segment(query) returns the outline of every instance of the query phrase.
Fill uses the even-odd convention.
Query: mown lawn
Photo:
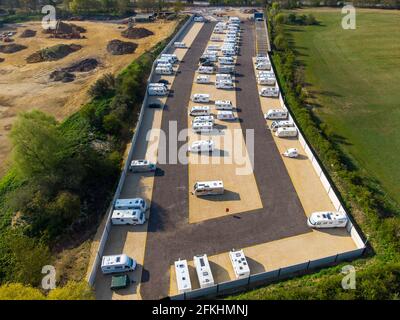
[[[365,10],[357,9],[357,30],[344,30],[341,26],[342,15],[339,9],[308,9],[296,11],[299,14],[311,12],[321,22],[321,26],[294,26],[286,28],[296,51],[298,57],[305,67],[305,79],[314,107],[315,114],[326,124],[331,135],[358,168],[367,176],[379,183],[390,197],[400,204],[400,35],[400,11]]]

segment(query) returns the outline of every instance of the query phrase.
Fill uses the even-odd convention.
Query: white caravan
[[[214,285],[214,281],[210,266],[208,260],[207,255],[205,254],[203,255],[197,255],[193,257],[194,264],[198,278],[199,282],[201,288],[205,288],[210,287]]]
[[[220,120],[235,120],[236,118],[233,113],[232,111],[224,110],[220,111],[218,111],[217,115],[217,119]]]
[[[222,51],[222,55],[225,56],[235,56],[236,54],[235,50],[231,49],[223,48],[225,49],[220,50]]]
[[[182,260],[178,259],[180,260],[174,262],[177,285],[178,291],[179,293],[183,293],[191,291],[192,289],[189,271],[188,267],[187,260]]]
[[[236,250],[234,249],[229,252],[229,255],[232,265],[236,278],[237,279],[245,278],[250,276],[250,269],[245,256],[243,250]]]
[[[216,81],[227,80],[232,81],[232,76],[229,74],[219,73],[217,74],[216,75]]]
[[[203,74],[213,74],[214,72],[214,67],[210,66],[200,66],[197,71],[198,73]]]
[[[140,160],[132,160],[129,169],[130,171],[135,173],[136,172],[152,172],[156,170],[156,164],[149,161],[149,160],[142,159]]]
[[[270,70],[271,68],[271,64],[268,62],[261,62],[256,64],[256,69],[259,70]]]
[[[278,137],[296,137],[298,133],[296,127],[279,127],[275,133],[275,135]]]
[[[205,181],[201,182],[196,182],[194,186],[194,194],[197,196],[216,195],[220,195],[224,193],[224,188],[223,181]]]
[[[162,62],[158,62],[156,67],[159,68],[167,68],[172,70],[173,69],[173,65],[169,62],[164,61]]]
[[[194,122],[192,125],[192,129],[194,132],[199,134],[204,133],[209,133],[213,131],[214,126],[213,122]]]
[[[282,155],[289,158],[297,158],[299,154],[298,155],[298,150],[295,148],[290,148],[286,150]]]
[[[204,54],[200,57],[203,59],[206,59],[211,62],[216,62],[217,60],[217,55],[213,54]]]
[[[192,101],[195,102],[199,102],[208,103],[210,100],[210,95],[208,94],[194,94],[192,97]]]
[[[216,45],[212,44],[208,46],[207,46],[206,50],[209,51],[219,51],[221,49],[219,45]]]
[[[108,274],[121,272],[125,272],[134,271],[136,267],[136,261],[125,254],[119,254],[121,255],[117,255],[103,256],[102,258],[101,269],[103,273],[104,274]]]
[[[270,62],[270,61],[268,56],[257,56],[255,62],[257,63],[255,64],[262,63]]]
[[[206,75],[200,75],[196,77],[196,83],[203,84],[209,84],[210,82],[210,76]]]
[[[216,88],[219,89],[233,89],[234,87],[233,82],[231,81],[220,81],[216,82]]]
[[[278,97],[279,95],[279,89],[275,87],[262,87],[260,91],[259,92],[260,96],[265,97]]]
[[[113,225],[135,225],[144,224],[146,220],[145,215],[145,214],[142,210],[138,209],[126,209],[124,210],[113,210],[111,221]]]
[[[148,91],[149,96],[163,96],[168,95],[168,89],[164,86],[150,86],[149,84]]]
[[[143,198],[127,198],[125,199],[117,199],[114,205],[114,209],[117,210],[140,209],[144,213],[147,209],[147,205]]]
[[[233,65],[221,65],[219,66],[217,71],[220,73],[230,74],[234,74],[235,72],[235,66]]]
[[[177,48],[186,48],[186,44],[183,42],[174,42],[174,47]]]
[[[174,71],[173,70],[172,68],[162,67],[156,67],[155,72],[156,74],[161,75],[172,75]]]
[[[223,40],[220,36],[216,36],[215,35],[211,36],[210,40],[214,42],[222,42]]]
[[[273,120],[286,119],[287,119],[288,115],[288,112],[282,109],[271,109],[266,113],[264,115],[265,119]]]
[[[295,125],[293,121],[289,120],[281,120],[277,121],[273,121],[270,126],[270,129],[275,132],[280,127],[294,127]]]
[[[210,115],[210,107],[208,106],[193,106],[190,110],[190,115],[193,116],[201,116]]]
[[[220,64],[230,65],[234,65],[235,63],[234,58],[232,57],[220,57],[219,56],[218,61]]]
[[[215,102],[215,106],[217,110],[228,110],[232,111],[233,110],[233,106],[231,101],[229,100],[216,100]]]
[[[179,60],[176,54],[161,54],[161,59],[168,59],[172,61],[172,63],[175,63],[179,61]]]
[[[198,116],[194,117],[193,122],[192,120],[192,124],[198,122],[210,122],[214,123],[214,116],[212,115],[205,115],[203,116]]]
[[[201,140],[197,141],[194,141],[188,149],[188,151],[193,153],[206,152],[212,152],[214,148],[214,142],[211,140]]]
[[[346,213],[342,212],[333,212],[327,211],[325,212],[315,212],[311,214],[307,221],[308,226],[312,228],[327,228],[342,227],[346,227],[348,220]]]

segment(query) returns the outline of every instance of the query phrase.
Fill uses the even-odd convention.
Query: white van
[[[331,212],[327,211],[325,212],[315,212],[311,214],[307,221],[308,226],[312,228],[327,228],[342,227],[346,227],[348,220],[349,220],[345,212]]]
[[[295,125],[293,121],[287,120],[280,120],[278,121],[273,121],[270,126],[270,129],[275,132],[278,128],[283,127],[294,127]]]
[[[279,89],[275,87],[262,87],[260,91],[259,92],[260,96],[265,97],[278,97],[279,95]]]
[[[266,113],[264,115],[265,119],[276,120],[283,119],[287,119],[288,115],[288,112],[282,109],[271,109]]]
[[[275,135],[278,137],[296,137],[298,133],[296,127],[279,127],[275,133]]]
[[[144,199],[140,198],[129,198],[125,199],[117,199],[114,205],[114,209],[119,210],[138,209],[144,212],[145,211],[147,210],[147,205]]]
[[[164,86],[149,86],[148,88],[148,92],[149,96],[163,96],[168,95],[168,89]]]
[[[134,271],[136,267],[136,261],[125,254],[121,254],[119,255],[103,256],[102,258],[101,269],[103,273],[104,274],[108,274],[121,272],[125,272]]]
[[[140,159],[142,160],[132,160],[130,165],[129,170],[132,172],[151,172],[156,171],[156,164],[151,162],[148,160]]]
[[[144,224],[146,220],[145,215],[145,214],[142,210],[138,209],[127,209],[125,210],[113,210],[111,221],[113,225],[137,225]]]
[[[227,110],[231,111],[233,110],[233,106],[231,101],[229,100],[216,100],[215,102],[215,106],[217,110]]]
[[[192,130],[196,133],[209,133],[213,131],[214,126],[213,122],[194,122],[192,125]]]
[[[232,65],[236,62],[234,62],[234,58],[232,57],[220,57],[219,56],[218,61],[220,64]]]
[[[205,115],[203,116],[195,116],[192,122],[192,124],[198,122],[210,122],[214,123],[215,119],[214,121],[214,116],[212,115]]]
[[[208,94],[194,94],[192,98],[192,101],[195,102],[199,102],[208,103],[210,100],[210,95]]]
[[[224,188],[223,181],[205,181],[201,182],[196,182],[194,186],[194,194],[197,196],[216,195],[220,195],[224,193]]]
[[[177,48],[186,48],[186,44],[183,42],[174,42],[174,47]]]
[[[200,75],[196,77],[196,83],[202,84],[206,84],[210,83],[210,76],[206,75]]]
[[[190,115],[193,116],[199,116],[210,115],[210,110],[209,106],[193,106],[190,111]]]
[[[173,70],[172,68],[160,67],[156,67],[155,72],[156,74],[161,75],[172,75],[174,71]]]
[[[203,74],[213,74],[215,70],[214,71],[214,67],[210,66],[200,66],[197,71],[198,73]]]
[[[235,120],[236,118],[233,113],[232,111],[224,110],[220,111],[218,111],[217,115],[217,119],[220,120]]]
[[[200,140],[192,143],[190,147],[189,146],[188,151],[193,153],[206,152],[212,152],[214,148],[214,142],[211,140]]]

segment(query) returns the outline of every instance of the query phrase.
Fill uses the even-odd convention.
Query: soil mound
[[[134,52],[138,46],[136,43],[130,42],[126,42],[119,40],[115,39],[110,41],[109,42],[107,46],[107,50],[110,54],[114,55],[118,55],[129,54],[134,53]]]
[[[20,37],[21,38],[27,38],[36,36],[36,31],[29,29],[24,30],[21,34]]]
[[[69,82],[71,82],[75,80],[75,75],[69,72],[61,70],[55,70],[57,71],[53,71],[50,75],[50,79],[54,81],[60,81],[64,83]]]
[[[121,32],[121,35],[126,38],[133,39],[138,39],[153,35],[155,34],[151,31],[145,28],[137,27],[130,27],[132,28],[127,27],[129,28]]]
[[[46,61],[55,61],[63,58],[73,52],[80,50],[82,46],[74,44],[68,45],[63,44],[59,44],[54,46],[43,49],[32,54],[25,59],[29,63],[34,63]]]
[[[11,54],[22,50],[27,48],[26,46],[13,43],[10,44],[0,45],[0,52],[7,54]]]
[[[77,25],[70,23],[65,23],[61,21],[58,21],[55,29],[49,29],[42,31],[46,34],[50,34],[52,38],[53,37],[57,38],[76,39],[80,39],[81,37],[81,33],[85,33],[86,29]]]
[[[4,61],[5,59],[0,57],[0,63]]]
[[[62,71],[71,72],[87,72],[92,70],[96,68],[99,64],[99,63],[96,59],[92,58],[88,58],[80,61],[73,64],[68,67],[62,69]]]

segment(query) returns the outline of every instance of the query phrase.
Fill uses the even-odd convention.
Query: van
[[[174,42],[174,47],[177,48],[186,48],[186,44],[183,42]]]
[[[229,74],[221,73],[217,73],[216,76],[216,81],[227,80],[232,81],[232,76]]]
[[[232,111],[224,110],[220,111],[218,111],[217,115],[217,119],[220,120],[235,120],[236,118],[233,113]]]
[[[229,100],[216,100],[215,102],[215,106],[217,110],[228,110],[232,111],[233,107],[231,101]]]
[[[116,200],[114,205],[114,209],[119,210],[138,209],[142,211],[146,211],[148,207],[144,199],[142,198],[129,198],[125,199],[118,199]]]
[[[113,225],[137,225],[144,224],[146,219],[145,217],[145,213],[142,211],[138,209],[127,209],[125,210],[113,210],[111,221]]]
[[[214,149],[214,142],[211,140],[201,140],[197,141],[194,141],[188,149],[188,151],[193,153],[206,152],[212,152]]]
[[[174,72],[172,68],[158,67],[156,67],[155,72],[156,74],[161,75],[172,75],[173,73]]]
[[[266,113],[264,115],[265,119],[273,120],[277,120],[281,119],[282,120],[287,119],[288,115],[288,112],[282,109],[271,109]]]
[[[210,83],[210,77],[206,75],[200,75],[196,77],[196,83],[202,84],[206,84]]]
[[[233,89],[234,87],[234,85],[232,81],[227,81],[221,80],[223,81],[217,81],[216,84],[216,88],[219,89]]]
[[[270,70],[271,68],[271,64],[268,62],[261,62],[256,64],[256,69],[259,70]]]
[[[193,116],[197,116],[210,115],[210,110],[209,106],[193,106],[190,111],[190,115]]]
[[[223,181],[204,181],[202,182],[196,182],[193,188],[195,196],[217,195],[220,195],[224,193],[224,188]]]
[[[192,121],[192,124],[198,122],[210,122],[214,123],[214,116],[212,115],[205,115],[203,116],[195,116]]]
[[[218,60],[219,63],[222,64],[229,65],[233,65],[235,63],[233,57],[219,57]]]
[[[148,92],[149,96],[163,96],[168,95],[168,89],[164,86],[149,86],[148,88]]]
[[[275,87],[263,87],[259,92],[260,96],[265,97],[278,97],[279,95],[279,89]]]
[[[192,101],[195,102],[199,102],[208,103],[210,100],[210,95],[208,94],[194,94],[192,97]]]
[[[296,137],[298,133],[296,127],[279,127],[275,133],[275,135],[278,137]]]
[[[335,212],[326,211],[322,212],[313,212],[307,220],[307,225],[312,228],[329,228],[342,227],[346,227],[348,220],[349,220],[345,212]]]
[[[167,59],[173,63],[177,63],[179,60],[176,54],[164,54],[166,53],[160,55],[161,60],[162,59]]]
[[[156,171],[156,164],[153,163],[147,160],[132,160],[130,165],[129,170],[134,173],[137,172],[151,172]]]
[[[119,254],[121,255],[117,255],[103,256],[102,258],[101,269],[103,273],[104,274],[108,274],[121,272],[125,272],[134,271],[136,267],[136,261],[125,254]]]
[[[213,74],[215,70],[214,71],[214,67],[210,66],[200,66],[197,71],[198,73],[203,74]]]
[[[194,122],[192,125],[192,130],[196,133],[208,133],[212,131],[214,126],[213,122]]]
[[[279,121],[273,121],[270,127],[271,130],[275,132],[278,128],[283,127],[294,127],[295,125],[293,121],[287,120],[281,120]]]

